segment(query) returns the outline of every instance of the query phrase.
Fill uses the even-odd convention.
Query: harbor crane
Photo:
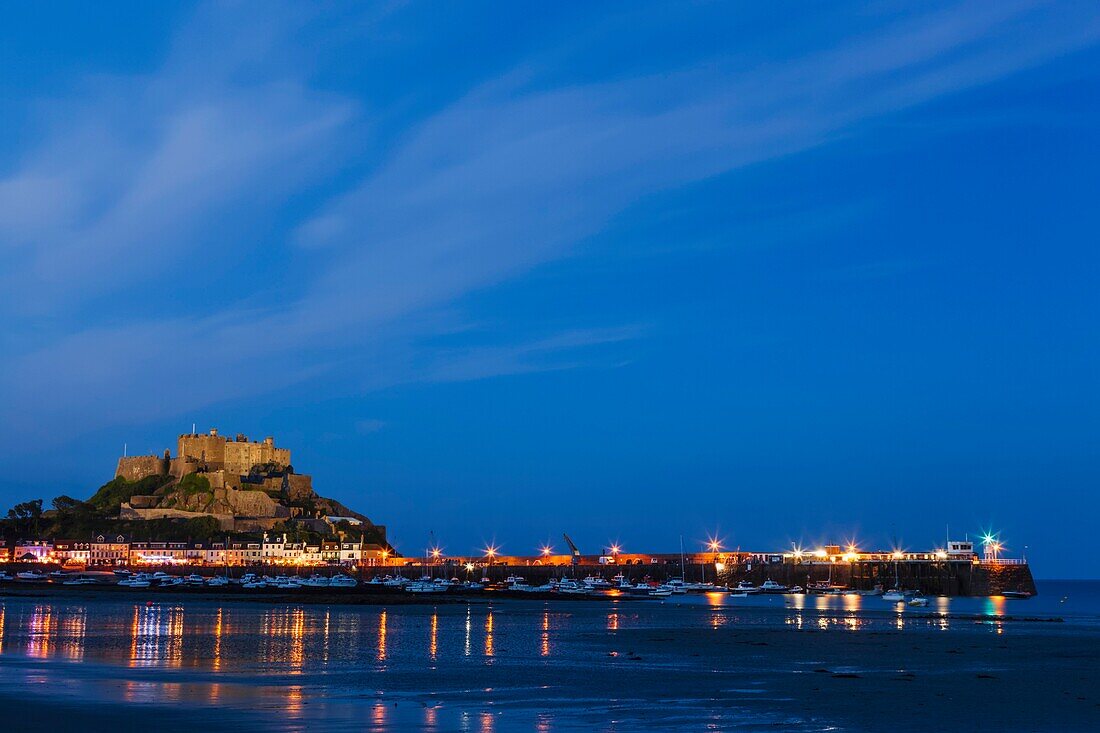
[[[571,551],[571,563],[574,569],[574,576],[576,567],[579,563],[579,559],[581,554],[579,550],[567,533],[563,533],[563,537]]]

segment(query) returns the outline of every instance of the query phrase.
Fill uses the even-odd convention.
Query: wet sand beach
[[[140,602],[127,598],[6,598],[0,600],[0,707],[12,730],[186,730],[200,726],[206,730],[537,731],[729,730],[876,731],[904,726],[927,731],[1087,731],[1100,726],[1100,615],[1071,603],[1013,607],[1010,620],[984,613],[978,602],[953,604],[949,615],[900,611],[880,601],[830,605],[704,597],[669,603],[554,603],[530,601],[380,607],[234,603],[190,599]],[[1068,609],[1062,623],[1024,620],[1049,617],[1048,608]]]

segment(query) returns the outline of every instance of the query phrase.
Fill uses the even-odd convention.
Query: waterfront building
[[[54,541],[53,558],[63,565],[74,565],[87,566],[90,559],[90,541],[59,539]]]
[[[53,550],[53,543],[41,540],[20,540],[15,543],[13,555],[13,560],[21,562],[35,562],[42,563],[51,561]]]
[[[122,565],[128,563],[130,551],[130,543],[124,535],[101,535],[96,536],[89,544],[89,554],[88,565]]]

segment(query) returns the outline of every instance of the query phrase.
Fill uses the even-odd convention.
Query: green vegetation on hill
[[[128,481],[122,477],[117,477],[100,487],[88,502],[100,512],[117,512],[122,502],[129,502],[133,495],[150,495],[162,486],[172,480],[172,476],[164,476],[152,475],[133,482]]]

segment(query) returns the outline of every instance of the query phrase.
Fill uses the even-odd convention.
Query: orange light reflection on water
[[[435,661],[437,657],[438,641],[438,613],[433,611],[430,622],[429,656],[431,660]]]
[[[540,650],[540,655],[546,657],[550,655],[549,628],[549,614],[548,610],[544,610],[542,621],[542,626]]]
[[[52,605],[36,605],[31,617],[29,627],[29,633],[26,650],[27,656],[39,658],[44,658],[49,656],[52,646],[56,620],[54,616]]]
[[[490,610],[486,616],[485,629],[486,634],[484,644],[484,655],[487,657],[494,657],[494,646],[493,631],[494,623],[492,610]]]
[[[385,661],[387,657],[387,646],[386,642],[387,632],[387,611],[383,610],[380,615],[378,631],[377,658],[378,661]]]

